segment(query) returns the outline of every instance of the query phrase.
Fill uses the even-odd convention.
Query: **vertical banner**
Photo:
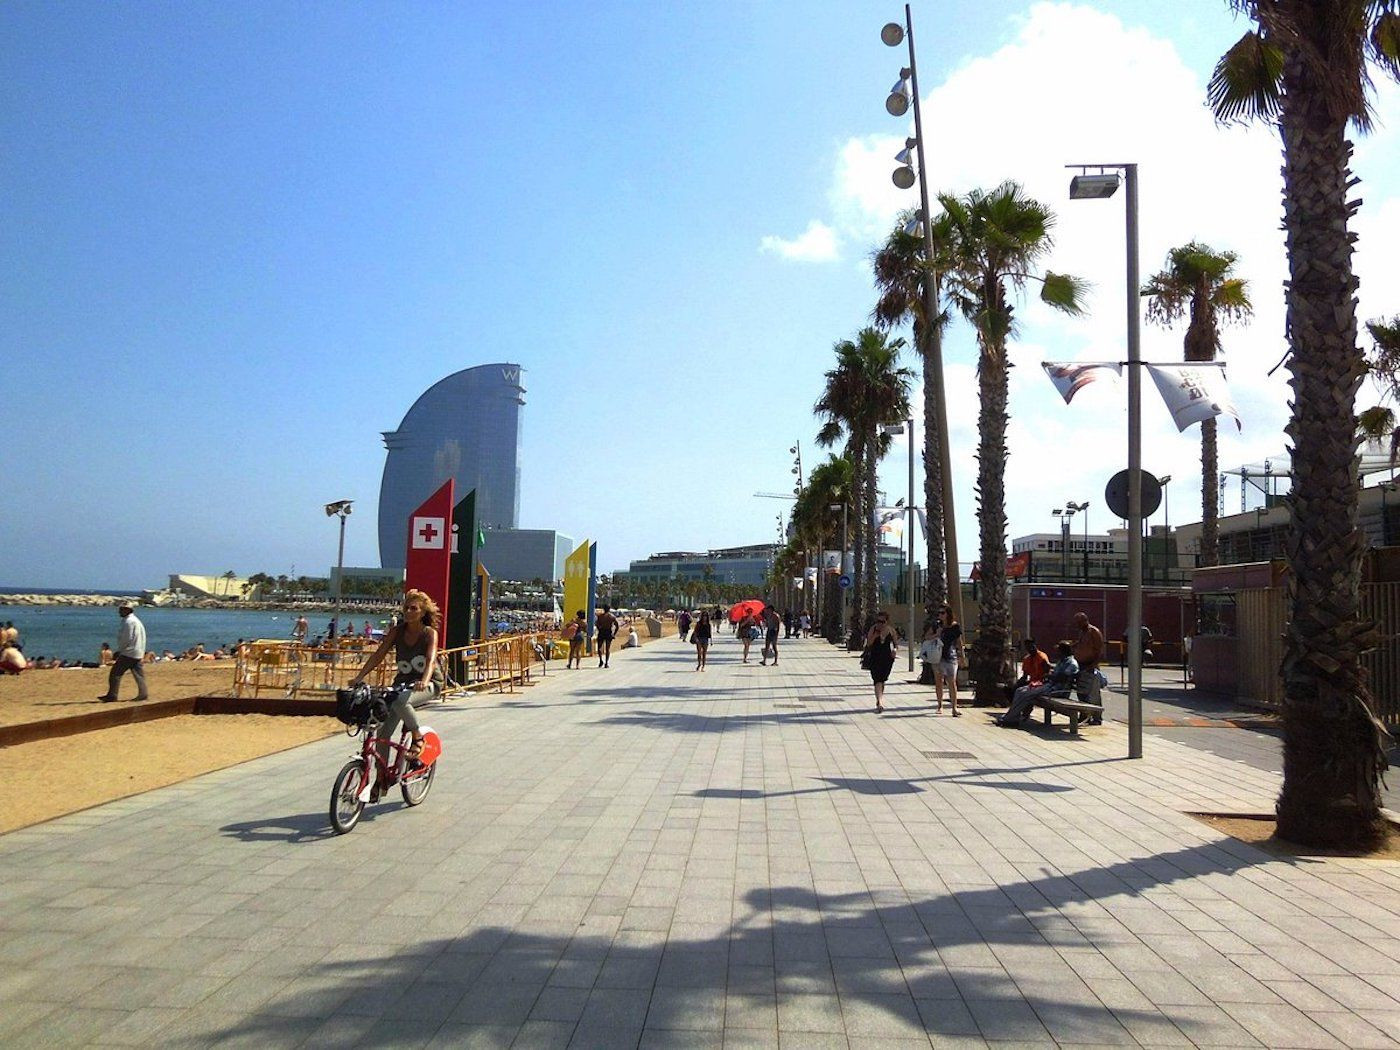
[[[588,540],[584,540],[565,560],[564,569],[564,598],[563,619],[566,624],[573,620],[578,612],[582,610],[587,618],[590,608],[590,545]],[[586,622],[590,634],[592,629],[591,616]]]
[[[449,579],[451,556],[451,537],[453,502],[453,480],[449,478],[442,486],[410,515],[408,523],[408,545],[406,563],[405,588],[422,590],[439,606],[443,621],[439,628],[439,638],[445,637],[449,628]]]
[[[1147,368],[1179,432],[1196,423],[1222,415],[1232,417],[1242,432],[1242,423],[1226,383],[1223,362],[1181,364],[1148,364]]]
[[[597,543],[592,543],[589,547],[587,593],[587,623],[588,637],[587,650],[589,655],[593,655],[594,649],[594,628],[597,612]]]
[[[478,613],[473,597],[473,586],[476,579],[478,559],[476,508],[476,494],[473,488],[453,508],[451,527],[451,562],[448,591],[450,604],[457,614],[448,621],[448,628],[439,643],[445,648],[459,648],[471,644],[473,637],[473,623]]]

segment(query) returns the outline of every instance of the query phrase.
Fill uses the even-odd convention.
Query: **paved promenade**
[[[557,670],[527,691],[456,702],[428,713],[447,748],[433,793],[421,808],[375,805],[349,837],[330,836],[325,815],[332,778],[352,747],[341,737],[0,837],[0,1045],[627,1047],[881,1047],[1069,1045],[1376,1047],[1400,1045],[1400,863],[1278,859],[1218,834],[1187,811],[1269,812],[1279,782],[1275,773],[1149,736],[1146,761],[1127,762],[1125,727],[1112,722],[1075,741],[1062,732],[997,730],[982,711],[940,718],[899,669],[881,717],[855,660],[816,640],[786,643],[779,668],[738,664],[738,643],[723,635],[706,674],[693,673],[692,649],[671,638],[615,655],[612,669]]]

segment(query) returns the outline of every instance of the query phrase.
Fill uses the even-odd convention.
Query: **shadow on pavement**
[[[301,843],[324,840],[332,840],[338,837],[330,825],[326,810],[316,812],[227,824],[220,828],[221,832],[242,842],[257,843],[274,842]],[[400,803],[380,803],[366,807],[359,821],[361,826],[372,823],[378,814],[390,806],[394,808],[406,808]]]
[[[459,935],[425,938],[423,921],[371,922],[362,909],[348,909],[317,934],[340,946],[250,1004],[246,1018],[230,1023],[228,1012],[189,1013],[156,1034],[156,1041],[191,1044],[317,1045],[505,1045],[531,1031],[550,1046],[636,1047],[645,1036],[664,1046],[735,1024],[798,1033],[879,1033],[888,1038],[1108,1044],[1218,1041],[1224,1026],[1249,1041],[1223,1013],[1194,1006],[1153,1005],[1125,979],[1112,980],[1113,1007],[1096,995],[1089,982],[1133,960],[1149,991],[1173,969],[1130,933],[1128,914],[1149,908],[1152,928],[1190,940],[1192,965],[1179,970],[1183,999],[1201,1003],[1188,981],[1208,988],[1225,975],[1246,983],[1253,979],[1150,900],[1172,884],[1204,874],[1226,875],[1251,867],[1256,851],[1233,852],[1206,844],[1131,861],[982,888],[879,903],[867,892],[827,892],[785,885],[752,890],[733,904],[735,918],[707,936],[630,930],[616,918],[537,920],[530,929],[471,923],[472,911],[435,913],[434,930],[463,924]]]

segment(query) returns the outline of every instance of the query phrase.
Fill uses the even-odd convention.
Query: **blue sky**
[[[157,586],[168,572],[323,572],[335,556],[335,529],[320,505],[342,496],[362,501],[347,534],[347,563],[378,563],[373,514],[385,454],[379,438],[436,379],[471,364],[513,359],[527,367],[521,524],[595,539],[604,571],[655,551],[767,541],[785,504],[751,495],[790,487],[788,446],[801,439],[807,468],[819,461],[811,412],[833,344],[865,324],[874,299],[864,259],[897,208],[913,201],[887,182],[903,127],[882,109],[901,60],[877,35],[901,7],[849,2],[658,4],[19,4],[0,6],[0,282],[0,353],[9,383],[0,425],[11,495],[0,505],[0,586]],[[1039,4],[958,0],[914,7],[934,184],[959,192],[1014,176],[1059,211],[1055,265],[1094,281],[1093,316],[1074,322],[1025,308],[1013,392],[1011,534],[1049,529],[1051,505],[1085,497],[1101,509],[1103,483],[1121,464],[1121,391],[1087,392],[1066,410],[1033,365],[1040,360],[1117,356],[1122,327],[1122,204],[1064,201],[1064,163],[1138,158],[1143,164],[1143,273],[1151,273],[1171,245],[1198,236],[1237,250],[1258,291],[1256,321],[1225,344],[1246,432],[1221,444],[1223,465],[1281,450],[1287,387],[1262,375],[1281,355],[1278,147],[1270,133],[1216,130],[1199,103],[1213,59],[1245,29],[1223,2]],[[1396,91],[1379,96],[1382,129],[1360,147],[1363,317],[1398,309],[1378,292],[1400,283],[1398,252],[1374,231],[1400,228]],[[948,338],[954,433],[960,535],[972,542],[971,335],[960,328]],[[1196,431],[1176,437],[1159,405],[1150,405],[1145,466],[1186,483],[1174,507],[1188,508]],[[1148,357],[1179,356],[1180,333],[1149,334]],[[905,487],[902,447],[884,470],[891,499]]]

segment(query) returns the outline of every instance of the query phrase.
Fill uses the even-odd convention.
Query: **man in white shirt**
[[[134,615],[131,604],[123,602],[119,607],[121,622],[113,665],[109,674],[109,683],[107,693],[97,698],[104,702],[117,701],[121,678],[128,670],[132,673],[138,688],[137,702],[148,699],[143,663],[146,646],[146,634],[143,623]]]

